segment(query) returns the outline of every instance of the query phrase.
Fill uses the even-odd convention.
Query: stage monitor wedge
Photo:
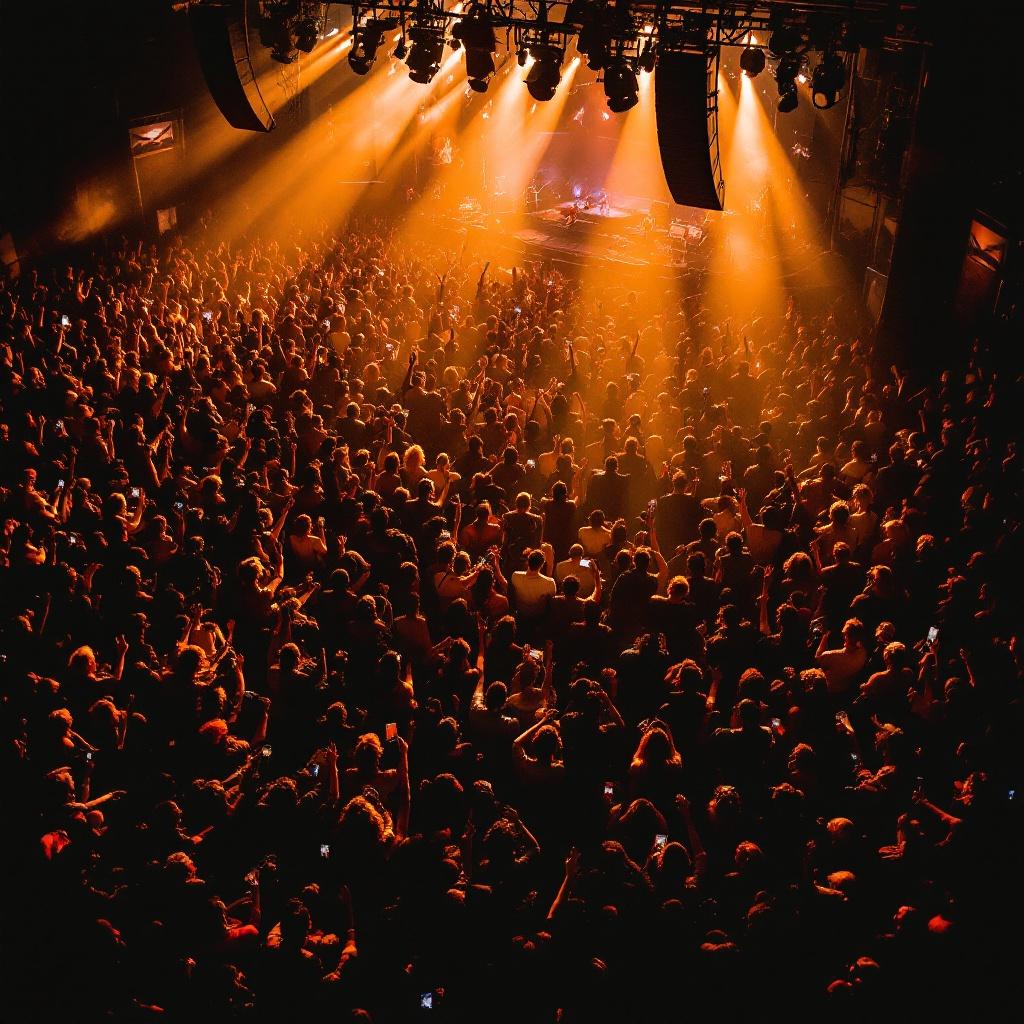
[[[724,185],[721,175],[717,129],[717,57],[699,52],[668,52],[660,54],[654,76],[657,133],[663,168],[670,193],[677,204],[711,210],[722,211],[724,204]]]
[[[190,4],[188,13],[201,67],[214,102],[232,127],[255,132],[270,132],[275,126],[274,118],[260,92],[250,58],[247,18],[247,0],[203,0]]]

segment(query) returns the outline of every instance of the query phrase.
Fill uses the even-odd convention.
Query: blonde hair
[[[411,446],[406,450],[403,461],[403,466],[407,471],[422,468],[425,462],[425,454],[423,448],[417,444]]]

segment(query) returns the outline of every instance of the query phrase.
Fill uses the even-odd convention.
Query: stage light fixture
[[[260,23],[259,34],[261,43],[270,50],[271,59],[278,63],[289,64],[295,61],[297,54],[290,25],[287,21],[276,18],[266,18]]]
[[[408,48],[404,34],[400,39],[393,53],[394,58],[405,61],[408,53]]]
[[[563,18],[563,23],[567,25],[580,26],[592,16],[591,3],[587,0],[570,0]]]
[[[439,71],[444,49],[444,34],[442,29],[423,26],[414,26],[409,32],[411,43],[406,61],[409,68],[409,79],[419,84],[428,84]]]
[[[791,53],[784,56],[777,64],[775,74],[776,80],[780,87],[787,85],[795,80],[801,69],[802,60],[799,54]]]
[[[453,46],[456,40],[464,45],[466,53],[466,68],[469,87],[477,92],[486,92],[488,85],[488,80],[495,72],[494,54],[497,48],[497,40],[490,15],[486,7],[480,4],[473,4],[466,17],[456,23],[452,30]]]
[[[606,27],[590,17],[583,23],[577,38],[577,51],[587,57],[587,66],[592,70],[600,70],[606,66],[610,57],[610,36]]]
[[[801,70],[803,59],[801,55],[793,52],[787,52],[780,58],[775,70],[775,75],[779,96],[778,110],[783,113],[787,113],[796,109],[798,102],[796,79]]]
[[[627,58],[619,57],[608,64],[604,71],[604,89],[609,108],[612,112],[621,113],[630,109],[638,103],[639,86],[636,73]]]
[[[394,24],[375,19],[353,28],[353,44],[348,56],[348,61],[353,71],[361,75],[366,75],[375,63],[377,52],[387,32]]]
[[[533,44],[529,51],[534,60],[525,79],[528,91],[531,97],[539,101],[547,101],[553,98],[561,78],[561,68],[564,52],[557,47],[547,44]]]
[[[845,80],[845,70],[842,59],[830,48],[825,53],[820,63],[814,68],[811,79],[812,104],[818,109],[830,109],[838,102]]]
[[[312,52],[318,41],[319,32],[317,22],[311,18],[301,19],[296,25],[295,30],[295,42],[298,49],[303,52],[308,53]]]
[[[638,60],[638,65],[640,69],[648,73],[654,73],[656,58],[653,40],[648,37],[640,53]]]
[[[780,57],[800,46],[801,38],[799,31],[792,27],[788,27],[780,22],[771,28],[768,40],[768,49],[771,55]]]
[[[755,78],[764,70],[766,63],[766,57],[763,49],[748,45],[741,51],[740,58],[740,67],[744,74],[751,78]]]
[[[525,46],[520,46],[517,53],[517,62],[520,67],[525,67],[529,54],[529,49]]]

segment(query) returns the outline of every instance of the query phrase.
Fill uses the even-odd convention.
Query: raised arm
[[[513,752],[517,755],[523,755],[525,752],[525,746],[543,726],[549,723],[558,716],[557,710],[552,708],[548,708],[540,719],[515,738],[513,742]]]
[[[395,739],[399,752],[399,759],[397,770],[399,784],[397,793],[399,806],[395,821],[396,829],[396,836],[400,839],[405,838],[408,834],[411,805],[411,792],[409,774],[408,745],[405,739],[399,735]]]
[[[338,753],[336,745],[332,740],[324,752],[323,765],[327,775],[329,799],[336,804],[340,798],[340,784],[338,768]]]
[[[765,568],[762,580],[762,587],[759,596],[759,629],[762,635],[769,636],[771,631],[768,606],[771,581],[774,570],[770,564]]]
[[[544,655],[544,673],[542,687],[542,700],[541,707],[542,711],[555,708],[557,697],[553,682],[553,643],[550,639],[545,642]]]
[[[474,699],[479,694],[481,702],[483,698],[483,690],[485,674],[485,654],[487,633],[486,624],[482,616],[478,614],[477,618],[478,630],[478,648],[476,662],[476,668],[478,672],[478,678],[476,690],[474,694]]]
[[[752,517],[750,516],[747,501],[747,493],[745,488],[739,488],[737,492],[741,522],[745,530],[749,530],[753,523]]]
[[[664,593],[668,580],[668,565],[661,552],[653,515],[648,523],[649,535],[649,549],[657,570],[658,580],[658,593]]]
[[[565,860],[565,870],[562,882],[546,916],[547,920],[551,920],[555,917],[567,898],[573,881],[578,871],[580,854],[576,848],[571,848],[568,853]]]
[[[689,800],[684,794],[678,794],[675,798],[676,807],[685,827],[696,874],[700,877],[706,873],[708,865],[708,857],[692,815]]]

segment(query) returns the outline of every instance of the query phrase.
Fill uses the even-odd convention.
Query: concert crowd
[[[1021,671],[1019,382],[981,338],[946,365],[910,366],[877,345],[849,302],[721,322],[658,281],[595,292],[549,264],[526,261],[514,269],[395,241],[385,224],[226,245],[215,222],[155,245],[123,240],[0,281],[0,631],[5,838],[4,1019],[455,1021],[669,1021],[703,1008],[726,1017],[809,1009],[860,1018],[885,1008],[940,1013],[972,987],[996,1001],[1009,990],[1020,900]]]

